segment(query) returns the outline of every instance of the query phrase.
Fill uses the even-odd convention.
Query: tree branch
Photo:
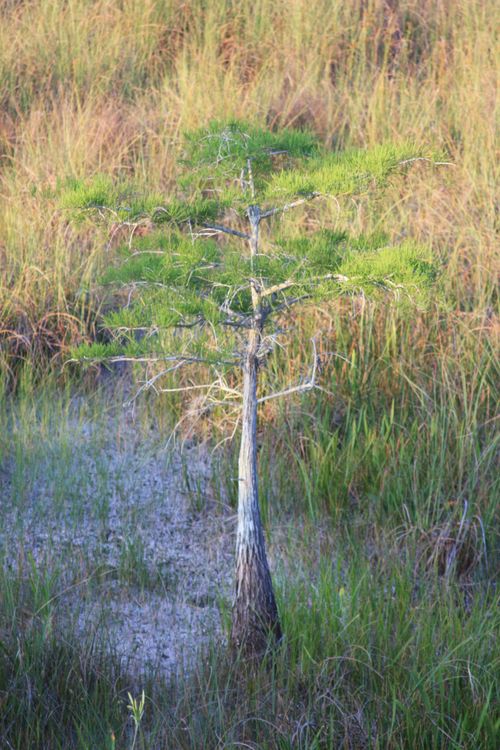
[[[281,207],[270,209],[261,213],[260,216],[262,218],[268,218],[279,213],[285,212],[291,209],[304,204],[315,198],[320,196],[321,193],[314,192],[309,195],[305,197],[292,202],[288,203]]]
[[[252,163],[251,157],[247,161],[247,166],[248,184],[250,188],[251,196],[253,201],[255,201],[255,185],[253,176]]]
[[[455,163],[444,161],[434,161],[431,159],[424,157],[413,157],[408,159],[398,162],[398,166],[404,165],[418,161],[422,161],[427,162],[435,166],[439,166],[444,165],[457,167]]]
[[[298,280],[290,280],[270,287],[260,292],[261,297],[266,297],[300,284],[317,283],[328,280],[335,280],[339,282],[349,281],[347,277],[341,274],[327,274],[323,276],[311,277],[310,279]]]
[[[204,229],[210,230],[215,233],[224,233],[241,238],[242,239],[249,240],[251,236],[246,233],[238,231],[222,225],[210,224],[205,224],[203,224]],[[208,236],[201,233],[198,234],[202,236]]]
[[[316,388],[326,393],[331,393],[316,383],[317,370],[319,362],[316,345],[315,338],[312,338],[311,341],[313,349],[313,361],[310,378],[306,382],[279,392],[275,393],[260,398],[256,401],[259,404],[278,397],[287,396],[296,393],[309,391]]]
[[[269,315],[277,313],[290,308],[297,303],[302,302],[306,300],[311,299],[312,294],[306,294],[291,298],[286,299],[283,303],[274,307],[268,306],[263,308],[263,315],[265,321]]]
[[[185,364],[200,363],[214,366],[218,365],[235,366],[241,364],[238,359],[231,360],[217,359],[212,360],[207,358],[176,355],[163,356],[152,353],[150,356],[137,356],[117,355],[109,357],[83,357],[78,359],[74,358],[67,360],[66,363],[72,363],[82,361],[99,364],[97,363],[107,362],[112,364],[122,362],[150,363],[161,362],[181,362]]]
[[[205,398],[208,398],[211,390],[216,389],[240,397],[239,391],[229,387],[224,381],[222,377],[219,373],[217,379],[210,383],[175,387],[157,388],[156,383],[164,376],[178,370],[186,363],[181,361],[174,365],[158,373],[143,383],[136,393],[135,396],[123,405],[128,406],[133,405],[141,393],[152,388],[156,394],[163,393],[176,393],[187,392],[195,390],[207,390]],[[209,404],[218,405],[223,405],[240,406],[240,402],[232,401],[227,400],[211,400]]]

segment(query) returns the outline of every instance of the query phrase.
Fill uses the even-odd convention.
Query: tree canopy
[[[133,185],[98,175],[92,180],[74,180],[66,184],[61,200],[63,207],[78,211],[81,218],[98,211],[102,217],[130,223],[146,219],[158,228],[122,247],[117,264],[108,269],[101,280],[102,286],[126,292],[126,301],[103,317],[103,326],[112,333],[112,341],[80,346],[74,355],[79,359],[95,361],[115,357],[143,358],[189,352],[207,361],[230,366],[238,362],[237,334],[251,326],[256,311],[251,292],[257,292],[264,331],[276,314],[284,315],[299,303],[318,302],[344,294],[380,295],[389,292],[416,305],[424,302],[435,271],[429,249],[409,240],[392,246],[382,234],[352,238],[344,231],[323,230],[298,237],[287,236],[282,222],[270,241],[262,242],[257,255],[248,253],[241,240],[249,240],[248,207],[259,205],[259,220],[271,220],[297,206],[322,197],[333,200],[379,190],[398,169],[423,155],[414,145],[383,144],[374,148],[334,152],[326,150],[311,133],[287,129],[270,132],[243,122],[217,123],[185,135],[182,163],[184,170],[178,194],[166,201],[159,196],[141,196]],[[190,335],[174,338],[162,335],[171,328],[189,329]],[[223,328],[228,335],[221,340],[217,332]]]

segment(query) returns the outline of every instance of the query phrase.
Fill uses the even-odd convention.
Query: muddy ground
[[[29,580],[33,566],[50,578],[57,577],[57,592],[50,615],[51,626],[59,628],[63,636],[70,626],[81,637],[94,637],[120,656],[135,673],[153,667],[168,672],[186,667],[204,644],[224,637],[220,614],[230,606],[233,563],[235,512],[214,492],[212,480],[213,464],[209,449],[198,444],[167,445],[164,437],[138,423],[131,409],[119,406],[88,419],[70,408],[51,428],[33,423],[27,436],[18,425],[13,431],[11,449],[2,457],[0,480],[1,519],[0,524],[0,552],[7,568],[21,568]]]

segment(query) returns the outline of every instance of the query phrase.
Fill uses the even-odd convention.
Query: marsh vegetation
[[[499,735],[498,466],[498,326],[495,229],[495,2],[275,2],[46,1],[2,3],[0,31],[0,342],[1,374],[0,425],[0,746],[8,748],[333,748],[497,748]],[[249,671],[224,648],[230,630],[231,578],[237,493],[237,447],[230,439],[236,424],[217,408],[206,409],[193,392],[155,394],[152,388],[127,407],[144,375],[134,364],[119,372],[98,367],[85,371],[67,362],[76,346],[108,341],[104,321],[112,312],[97,284],[128,245],[151,250],[167,232],[153,211],[179,193],[181,135],[215,121],[243,120],[273,134],[281,128],[312,131],[327,150],[413,144],[454,164],[438,171],[418,163],[378,195],[314,202],[286,216],[287,240],[297,243],[319,229],[355,241],[368,237],[379,247],[410,241],[430,249],[437,270],[432,298],[424,305],[373,304],[358,294],[323,302],[292,316],[293,337],[270,354],[261,387],[271,390],[308,376],[312,336],[316,336],[324,389],[261,403],[258,439],[262,516],[284,640],[272,663]],[[125,184],[137,214],[129,224],[75,220],[69,193],[89,183],[104,191]],[[202,364],[176,383],[191,385],[207,375]]]

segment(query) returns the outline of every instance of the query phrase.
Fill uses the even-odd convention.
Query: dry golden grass
[[[0,33],[0,323],[7,351],[53,354],[91,323],[93,301],[78,292],[91,280],[105,258],[103,238],[71,230],[52,196],[57,182],[70,176],[125,172],[152,191],[172,192],[175,185],[175,156],[179,131],[206,123],[211,118],[244,117],[272,125],[282,124],[312,127],[332,146],[369,145],[384,139],[408,139],[445,149],[456,167],[435,172],[419,168],[385,198],[378,216],[368,214],[361,203],[349,218],[357,229],[380,223],[393,235],[409,234],[432,244],[447,265],[446,283],[458,310],[491,320],[495,277],[495,87],[497,76],[494,0],[368,0],[346,3],[339,0],[261,0],[252,3],[140,0],[111,1],[61,0],[18,2],[3,0]]]

